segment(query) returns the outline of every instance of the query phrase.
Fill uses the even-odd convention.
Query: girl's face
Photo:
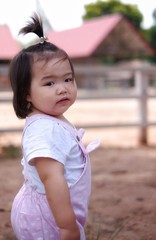
[[[31,102],[33,111],[32,114],[37,113],[43,113],[57,117],[61,117],[66,110],[74,103],[77,95],[77,89],[75,79],[73,78],[73,74],[68,59],[63,60],[58,58],[54,58],[45,63],[44,61],[38,61],[33,64],[32,71],[32,79],[30,88],[30,92],[27,98],[27,101]]]

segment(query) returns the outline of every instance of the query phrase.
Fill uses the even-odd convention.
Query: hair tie
[[[41,37],[40,38],[40,44],[43,44],[47,39],[47,37],[43,36]]]

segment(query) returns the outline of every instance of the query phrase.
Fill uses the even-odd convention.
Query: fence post
[[[138,95],[139,119],[140,123],[139,136],[139,144],[142,145],[147,145],[148,142],[147,137],[147,123],[148,119],[147,119],[148,114],[147,105],[147,99],[148,81],[147,76],[140,71],[142,70],[136,70],[135,73],[135,78],[136,90]]]

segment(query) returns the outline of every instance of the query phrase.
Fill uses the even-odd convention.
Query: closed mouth
[[[56,102],[59,103],[64,102],[70,100],[66,97],[63,98]]]

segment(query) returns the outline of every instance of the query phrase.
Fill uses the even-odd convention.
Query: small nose
[[[57,94],[63,94],[67,92],[66,88],[63,83],[59,84],[58,83],[57,90]]]

